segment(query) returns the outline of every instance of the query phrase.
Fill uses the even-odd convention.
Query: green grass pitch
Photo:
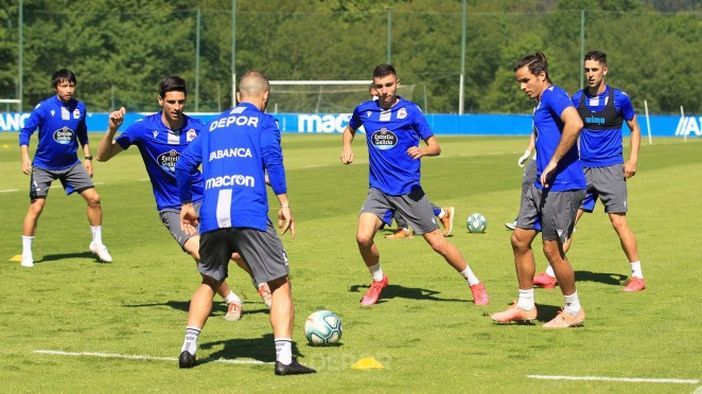
[[[275,356],[267,312],[244,272],[232,267],[229,283],[245,300],[243,320],[234,323],[222,320],[225,309],[219,299],[201,337],[198,358],[204,361],[190,371],[176,368],[184,329],[188,301],[199,280],[193,261],[181,251],[159,221],[146,173],[137,150],[131,149],[107,163],[95,163],[97,189],[102,197],[104,213],[103,236],[115,262],[100,264],[87,252],[90,236],[82,198],[65,196],[60,186],[51,190],[34,243],[35,268],[25,269],[9,259],[21,252],[21,225],[27,206],[28,177],[21,173],[16,133],[1,133],[0,138],[0,204],[3,214],[0,229],[0,366],[3,392],[268,392],[272,390],[331,392],[650,392],[688,393],[700,389],[702,376],[700,227],[702,186],[702,140],[658,139],[642,146],[638,173],[629,183],[629,221],[637,237],[648,288],[640,294],[622,293],[620,283],[630,272],[616,236],[600,206],[578,224],[575,242],[569,257],[575,268],[578,289],[587,317],[584,327],[553,332],[534,326],[497,326],[488,315],[504,308],[516,295],[516,282],[509,236],[503,225],[517,214],[521,172],[516,163],[527,138],[465,137],[438,137],[444,151],[440,157],[423,159],[423,185],[431,200],[442,206],[454,205],[457,213],[455,231],[450,241],[457,245],[490,292],[491,305],[474,307],[465,281],[419,238],[397,241],[384,240],[382,231],[376,238],[391,285],[374,309],[362,310],[357,303],[370,281],[355,244],[356,217],[367,192],[367,156],[362,134],[354,143],[357,161],[349,167],[339,164],[340,135],[283,135],[290,201],[297,220],[297,238],[282,238],[289,254],[296,312],[294,338],[302,362],[318,369],[318,375],[275,378],[272,365],[222,363],[218,359],[271,363]],[[319,309],[333,310],[344,320],[342,346],[317,348],[306,345],[302,328],[307,314]],[[535,290],[542,321],[552,317],[562,305],[560,290]],[[675,379],[682,381],[600,381],[537,380],[529,375],[582,376],[618,378]],[[490,222],[485,234],[468,234],[464,219],[473,212],[482,212]],[[43,354],[39,350],[145,356],[150,360]],[[350,365],[364,357],[375,357],[384,369],[353,370]],[[537,239],[534,247],[539,271],[546,264]],[[101,135],[92,134],[94,152]]]

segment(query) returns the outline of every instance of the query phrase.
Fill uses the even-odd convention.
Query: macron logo
[[[225,187],[238,186],[251,187],[255,187],[255,179],[251,176],[246,176],[238,174],[234,174],[230,175],[227,175],[210,178],[207,179],[205,183],[205,189],[208,190],[214,188]]]

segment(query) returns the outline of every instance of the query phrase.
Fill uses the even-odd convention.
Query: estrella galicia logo
[[[53,137],[56,142],[64,145],[69,144],[73,141],[74,131],[67,126],[65,126],[53,132]]]
[[[174,149],[163,153],[157,157],[157,162],[162,169],[168,172],[173,173],[175,172],[175,167],[180,155],[180,153]]]
[[[372,143],[374,147],[380,150],[388,150],[393,148],[398,144],[398,139],[396,135],[391,131],[383,127],[379,130],[372,134]]]

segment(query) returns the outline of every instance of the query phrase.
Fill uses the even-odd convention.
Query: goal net
[[[277,113],[350,113],[360,103],[371,98],[368,90],[371,80],[312,80],[304,81],[282,80],[271,80],[270,85],[270,97],[268,110]],[[397,94],[411,100],[414,89],[414,85],[405,85],[401,84]]]

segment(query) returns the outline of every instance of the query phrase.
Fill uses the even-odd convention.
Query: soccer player
[[[280,238],[269,220],[265,176],[267,172],[271,188],[279,200],[278,223],[283,235],[289,231],[294,238],[295,232],[294,222],[287,194],[286,179],[279,131],[276,120],[263,112],[267,106],[270,90],[267,78],[259,72],[249,71],[242,76],[237,97],[239,104],[215,118],[210,125],[185,151],[176,165],[176,175],[181,201],[181,226],[186,233],[193,234],[199,223],[201,233],[199,270],[202,276],[202,282],[191,299],[185,336],[179,359],[180,369],[194,366],[198,338],[211,310],[214,292],[227,276],[229,258],[233,252],[239,253],[247,263],[258,283],[267,282],[272,290],[272,302],[270,317],[276,352],[275,374],[284,375],[313,373],[317,371],[299,364],[292,354],[292,333],[294,313],[287,257]],[[203,202],[199,214],[193,206],[192,173],[201,164],[205,181]]]
[[[628,95],[622,91],[606,84],[605,79],[608,69],[606,53],[599,51],[589,51],[584,58],[584,72],[587,79],[588,87],[575,93],[571,99],[584,123],[584,128],[579,140],[581,158],[587,181],[587,193],[577,214],[578,220],[584,212],[592,213],[598,196],[601,201],[613,227],[619,238],[621,246],[630,265],[631,275],[623,290],[627,292],[636,292],[644,290],[646,286],[641,266],[636,239],[626,219],[627,205],[627,180],[636,174],[641,135],[635,111]],[[622,136],[622,125],[625,121],[630,130],[630,152],[627,162],[623,159]],[[557,281],[549,267],[546,272],[538,274],[534,279],[545,287],[554,286]],[[570,246],[572,238],[565,245],[565,252]]]
[[[54,180],[59,179],[67,195],[77,192],[83,197],[87,204],[87,214],[93,238],[88,247],[101,261],[111,262],[112,258],[102,240],[102,213],[100,197],[92,181],[93,169],[86,124],[86,105],[74,98],[77,81],[76,75],[68,69],[61,69],[52,74],[52,84],[55,95],[40,102],[32,112],[19,134],[22,172],[31,176],[29,193],[30,203],[23,225],[21,267],[34,267],[32,245],[38,220],[46,203],[49,188]],[[38,146],[33,160],[30,160],[29,147],[31,136],[38,128]],[[82,147],[84,158],[82,165],[77,156],[78,142]]]
[[[115,134],[124,120],[126,109],[123,107],[109,114],[108,130],[103,136],[97,151],[97,161],[105,162],[135,144],[140,152],[152,185],[152,189],[161,221],[184,251],[191,255],[197,262],[200,258],[199,253],[199,235],[189,236],[180,229],[180,205],[175,176],[175,165],[182,152],[197,135],[204,129],[204,125],[198,120],[183,113],[186,103],[187,95],[186,82],[178,76],[169,76],[160,81],[158,102],[162,110],[135,122],[115,139]],[[218,291],[228,305],[228,310],[224,317],[226,320],[235,321],[240,319],[243,307],[243,301],[223,282]],[[202,174],[196,170],[192,172],[195,186],[194,201],[199,204],[202,197]]]
[[[517,302],[505,311],[492,314],[492,319],[500,323],[515,321],[532,321],[538,316],[534,300],[533,282],[535,263],[531,245],[538,231],[542,232],[544,254],[555,271],[565,299],[565,306],[560,313],[542,327],[555,329],[576,326],[584,323],[585,313],[579,302],[573,270],[563,251],[563,244],[572,231],[575,221],[576,212],[584,196],[586,184],[575,143],[583,125],[578,113],[566,92],[551,82],[548,72],[546,56],[540,52],[521,58],[514,68],[516,79],[521,89],[531,98],[538,102],[534,111],[534,126],[536,131],[537,169],[537,180],[522,197],[517,227],[512,234],[511,240],[519,286],[519,297]]]
[[[389,283],[381,268],[379,251],[373,237],[384,223],[388,224],[393,214],[398,213],[404,216],[417,233],[422,235],[430,246],[467,280],[476,305],[488,304],[488,295],[484,285],[474,274],[457,248],[446,240],[439,230],[428,200],[420,184],[420,159],[425,156],[437,156],[442,151],[437,139],[433,134],[417,105],[397,95],[399,81],[394,66],[382,63],[374,69],[372,78],[379,100],[369,100],[356,107],[349,124],[343,132],[343,148],[339,159],[346,165],[353,163],[354,155],[351,145],[358,127],[363,126],[366,132],[370,165],[370,189],[359,216],[356,238],[360,253],[373,279],[370,288],[361,300],[361,306],[371,306],[377,303],[382,291]],[[420,138],[427,146],[419,147]]]
[[[444,230],[443,235],[448,236],[452,233],[455,210],[453,206],[444,209],[429,201],[435,216],[439,218]],[[413,229],[409,225],[404,217],[400,214],[396,214],[395,219],[398,226],[396,230],[384,237],[387,239],[405,239],[412,238],[414,233]],[[378,95],[375,89],[375,85],[372,81],[369,86],[369,93],[371,100],[376,101],[378,100]],[[391,217],[390,222],[393,221]]]

